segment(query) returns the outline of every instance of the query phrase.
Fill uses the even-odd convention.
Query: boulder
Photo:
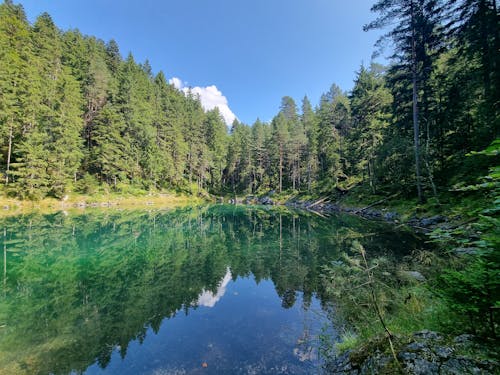
[[[421,219],[420,224],[420,225],[424,227],[431,226],[447,221],[446,217],[445,217],[441,215],[437,215],[430,217]]]
[[[268,196],[263,196],[265,197],[261,197],[258,201],[259,204],[266,205],[273,205],[274,203],[272,199]]]

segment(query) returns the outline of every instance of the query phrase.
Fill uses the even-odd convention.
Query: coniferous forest
[[[471,331],[486,349],[475,360],[473,370],[461,367],[448,373],[477,373],[482,365],[497,369],[499,361],[486,363],[483,358],[498,357],[498,329],[500,325],[500,160],[500,42],[499,13],[496,0],[377,0],[372,7],[372,21],[363,26],[365,32],[384,31],[375,46],[373,62],[355,67],[354,87],[347,92],[333,82],[316,103],[284,94],[272,120],[227,124],[219,109],[205,110],[194,90],[179,89],[168,81],[171,72],[154,72],[148,60],[141,62],[122,52],[115,40],[104,41],[75,30],[61,30],[46,12],[30,23],[22,5],[6,0],[0,3],[0,199],[7,217],[3,222],[3,295],[0,305],[0,363],[14,373],[36,373],[37,366],[53,374],[84,370],[94,362],[106,367],[118,342],[122,359],[131,340],[143,340],[149,321],[156,334],[163,318],[174,319],[176,312],[195,311],[203,294],[218,289],[242,278],[271,281],[269,296],[278,295],[283,310],[293,307],[302,291],[306,311],[317,296],[325,310],[333,300],[336,333],[329,338],[325,359],[335,358],[332,347],[365,350],[359,357],[371,363],[370,355],[385,366],[393,359],[397,366],[385,373],[398,373],[404,363],[421,360],[412,351],[406,359],[395,353],[407,348],[418,330],[429,329],[460,336]],[[72,219],[66,211],[43,216],[36,212],[44,198],[57,210],[71,207],[67,197],[106,199],[118,197],[175,198],[188,198],[191,207],[169,214],[144,211],[92,213]],[[67,343],[86,342],[87,324],[109,321],[113,333],[119,325],[135,324],[122,338],[104,341],[99,324],[95,325],[89,357],[65,363],[57,373],[51,363],[67,355]],[[244,195],[247,202],[265,203],[263,197],[310,211],[233,206],[194,208],[195,203],[229,197],[237,202]],[[462,343],[454,341],[445,357],[433,352],[439,363],[462,361],[468,349],[451,354]],[[140,295],[166,298],[171,294],[178,299],[171,306],[140,304]],[[11,201],[32,210],[9,218]],[[128,312],[123,301],[151,313],[147,316]],[[293,337],[286,353],[298,362],[293,346],[303,339]],[[365,223],[354,215],[382,219],[391,223]],[[264,318],[260,314],[257,323],[248,321],[249,337]],[[74,325],[78,341],[62,339]],[[237,339],[246,342],[239,323],[234,325]],[[208,363],[198,357],[203,367],[225,364],[218,359]],[[391,345],[384,345],[388,361],[379,356],[384,339]],[[99,299],[100,292],[111,290],[112,298]],[[390,53],[383,66],[374,60]],[[57,354],[46,360],[47,347]],[[188,297],[178,298],[178,285]],[[52,337],[46,333],[50,322],[54,328]],[[19,312],[34,312],[23,320]],[[187,287],[186,280],[195,281],[195,288]],[[228,352],[240,354],[231,343]],[[176,282],[157,282],[171,277]]]
[[[4,194],[24,199],[61,198],[69,192],[90,193],[100,189],[115,191],[150,191],[173,190],[191,193],[208,192],[215,195],[257,193],[270,190],[314,193],[343,192],[363,183],[374,193],[390,194],[396,192],[423,200],[457,185],[466,185],[487,174],[492,160],[486,157],[468,158],[469,153],[486,149],[498,137],[499,114],[499,35],[497,2],[489,0],[398,1],[381,0],[373,6],[374,21],[365,26],[366,31],[391,25],[380,43],[391,42],[395,48],[389,66],[374,64],[358,67],[353,90],[347,93],[334,84],[322,95],[319,103],[311,103],[306,96],[298,102],[286,95],[282,98],[280,110],[269,124],[258,119],[251,126],[235,120],[229,130],[218,110],[204,111],[197,96],[181,92],[168,82],[164,72],[153,73],[148,61],[136,62],[131,52],[124,59],[115,40],[103,41],[75,30],[61,31],[48,14],[41,14],[32,25],[28,22],[22,6],[7,0],[0,7],[0,163]]]

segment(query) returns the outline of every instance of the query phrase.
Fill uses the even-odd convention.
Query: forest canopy
[[[60,31],[48,14],[41,14],[33,24],[29,24],[22,6],[7,0],[0,7],[0,166],[3,193],[25,199],[38,199],[48,196],[60,198],[71,192],[176,190],[190,193],[235,194],[258,193],[271,190],[322,193],[347,190],[359,184],[369,186],[372,192],[402,192],[408,196],[431,196],[458,183],[465,184],[488,172],[487,158],[466,158],[468,153],[485,149],[498,136],[499,80],[499,50],[498,12],[494,0],[380,0],[371,8],[378,16],[364,28],[368,30],[393,25],[383,38],[394,46],[394,53],[387,68],[374,63],[357,69],[353,90],[346,93],[334,83],[315,105],[305,96],[298,105],[292,97],[284,96],[278,113],[268,124],[257,119],[251,126],[235,120],[229,130],[218,109],[204,111],[196,94],[180,92],[168,82],[164,72],[153,73],[149,62],[137,63],[131,53],[124,59],[115,40],[103,41],[75,30]]]

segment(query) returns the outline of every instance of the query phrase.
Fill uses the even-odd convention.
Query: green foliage
[[[494,165],[490,170],[490,174],[484,179],[488,182],[462,188],[459,190],[481,190],[490,197],[490,205],[481,211],[478,222],[473,226],[477,239],[471,239],[466,233],[464,229],[460,228],[452,233],[444,231],[432,234],[445,246],[449,247],[456,243],[469,247],[469,253],[456,269],[448,269],[440,278],[437,290],[449,303],[452,308],[468,317],[472,329],[488,330],[489,334],[495,336],[499,320],[498,314],[494,314],[500,306],[500,254],[498,250],[500,246],[500,176],[496,173],[499,165]],[[500,143],[497,138],[486,150],[471,155],[485,155],[496,158],[500,151]]]
[[[323,280],[326,292],[335,302],[335,322],[341,333],[341,340],[336,346],[337,352],[357,348],[372,338],[387,334],[380,320],[380,316],[392,334],[405,336],[422,329],[429,329],[446,330],[455,318],[455,313],[440,299],[435,298],[430,290],[425,285],[408,275],[408,267],[414,267],[421,268],[425,259],[414,256],[406,261],[385,256],[378,254],[374,256],[364,250],[355,233],[345,233],[350,239],[346,241],[351,244],[338,260],[331,262],[324,267]],[[367,260],[365,265],[363,251]]]
[[[373,195],[400,192],[405,199],[414,197],[415,167],[422,165],[420,180],[423,193],[438,202],[441,192],[454,185],[475,189],[470,182],[487,172],[485,158],[465,158],[466,154],[485,147],[494,139],[498,123],[498,37],[494,5],[491,0],[453,0],[438,2],[427,0],[379,0],[372,8],[379,16],[365,28],[378,28],[391,23],[392,27],[385,36],[396,43],[389,69],[375,64],[358,71],[353,90],[347,94],[334,83],[314,107],[305,96],[299,108],[291,96],[283,96],[278,114],[268,124],[257,120],[251,127],[236,120],[229,133],[218,109],[204,111],[198,97],[188,90],[180,91],[168,83],[163,71],[153,75],[149,62],[137,63],[131,53],[124,60],[115,41],[105,42],[94,37],[82,35],[78,30],[60,31],[46,12],[30,26],[21,7],[7,1],[0,5],[0,164],[7,191],[22,197],[63,196],[87,174],[95,176],[99,182],[114,188],[121,184],[156,190],[168,189],[219,194],[261,193],[273,190],[314,195],[334,195],[360,185],[368,187]],[[417,104],[420,127],[415,135],[411,126],[413,101]],[[488,187],[499,173],[497,169],[480,184]],[[44,169],[31,174],[25,166],[29,164]],[[412,95],[413,87],[417,88],[415,101]],[[421,156],[414,155],[418,146]]]
[[[86,173],[77,183],[75,187],[77,192],[90,195],[94,194],[99,190],[99,186],[98,182],[95,178],[95,177],[87,173]]]

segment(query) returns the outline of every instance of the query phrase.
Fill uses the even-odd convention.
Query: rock
[[[429,340],[441,340],[442,338],[438,333],[431,331],[427,330],[423,330],[413,334],[414,337],[418,339]]]
[[[258,202],[263,205],[273,205],[274,203],[272,199],[268,196],[264,196],[259,199]]]
[[[439,374],[439,367],[437,363],[428,361],[424,359],[415,359],[414,361],[407,363],[408,362],[403,363],[407,366],[404,366],[408,373],[418,375]]]
[[[245,204],[253,204],[255,201],[255,197],[253,195],[250,195],[246,196],[243,202]]]
[[[451,358],[451,359],[443,363],[441,367],[441,374],[451,375],[472,374],[479,374],[484,375],[489,374],[493,374],[497,373],[498,368],[498,364],[493,361],[477,361],[466,358]]]
[[[447,220],[446,217],[445,217],[441,215],[436,215],[429,218],[427,218],[421,219],[420,224],[421,226],[425,227],[435,225],[446,221]]]
[[[470,343],[474,340],[474,336],[465,334],[456,337],[453,343],[445,346],[441,343],[446,342],[439,333],[427,330],[414,333],[415,341],[409,343],[396,353],[398,360],[405,374],[421,375],[434,374],[445,374],[449,375],[474,374],[489,375],[500,374],[499,363],[493,360],[482,360],[484,347],[478,346],[467,349],[467,357],[457,356],[456,352],[464,351],[459,346],[465,343]],[[392,357],[379,348],[372,348],[371,352],[365,350],[361,356],[356,352],[349,352],[327,361],[324,368],[327,374],[349,375],[354,374],[358,375],[399,373]]]
[[[399,215],[397,213],[393,212],[388,212],[384,214],[383,217],[386,221],[394,221],[398,219],[399,217]]]
[[[468,344],[474,341],[475,336],[471,334],[461,334],[463,335],[456,336],[453,341],[454,343],[461,344]]]
[[[388,356],[381,356],[377,353],[375,356],[367,359],[361,367],[360,372],[361,375],[368,375],[381,373],[385,373],[387,372],[385,368],[392,360],[392,358]]]
[[[407,352],[399,352],[397,356],[399,360],[404,361],[409,361],[413,360],[417,358],[417,356],[415,353]]]
[[[364,217],[371,218],[378,218],[382,217],[382,213],[379,211],[372,209],[368,209],[360,212],[360,215]]]
[[[443,359],[448,359],[453,353],[454,352],[452,348],[448,347],[436,347],[434,350],[435,354],[439,357]]]
[[[415,352],[424,351],[424,349],[428,349],[426,344],[419,342],[414,342],[406,346],[406,350],[413,352]]]
[[[354,368],[350,360],[350,354],[351,353],[347,352],[327,362],[324,366],[326,373],[331,374],[340,375],[355,374],[359,374],[358,370]]]

